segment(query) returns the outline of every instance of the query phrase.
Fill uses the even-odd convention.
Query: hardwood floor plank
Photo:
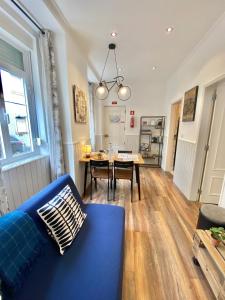
[[[196,225],[199,207],[198,203],[188,202],[172,181],[172,177],[159,169],[141,168],[141,186],[142,200],[138,201],[137,184],[134,185],[134,202],[131,204],[130,191],[130,183],[123,181],[119,181],[117,185],[116,200],[107,202],[107,186],[103,179],[99,181],[97,191],[94,190],[92,202],[89,198],[88,194],[83,201],[93,203],[106,203],[125,207],[126,220],[125,225],[124,271],[123,280],[123,300],[209,300],[214,298],[209,286],[199,267],[195,266],[192,261],[192,249],[193,235]],[[112,200],[112,190],[110,196]]]

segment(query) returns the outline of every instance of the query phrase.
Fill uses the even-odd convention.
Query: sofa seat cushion
[[[82,227],[76,239],[63,257],[58,253],[57,249],[53,243],[47,243],[45,253],[35,264],[32,271],[23,288],[16,294],[14,299],[19,300],[62,300],[72,300],[76,299],[81,300],[119,300],[121,297],[121,289],[123,262],[124,217],[124,209],[120,207],[116,206],[96,204],[89,204],[84,207],[84,211],[89,215]]]

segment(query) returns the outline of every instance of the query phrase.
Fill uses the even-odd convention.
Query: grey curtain
[[[4,186],[2,173],[2,169],[0,165],[0,216],[1,216],[9,212],[9,205],[7,196],[5,187]]]
[[[41,63],[42,71],[42,81],[44,109],[45,113],[48,140],[50,157],[51,179],[53,180],[57,178],[65,173],[64,158],[63,154],[62,137],[60,119],[60,108],[57,87],[57,76],[55,58],[54,48],[53,41],[53,33],[46,30],[44,35],[41,34],[39,39],[40,49],[42,64]]]

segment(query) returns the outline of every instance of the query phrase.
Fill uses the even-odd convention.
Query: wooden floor
[[[123,300],[176,300],[214,299],[211,291],[199,268],[192,263],[192,238],[198,215],[198,205],[192,202],[186,201],[172,182],[172,178],[159,169],[141,168],[141,184],[142,200],[138,202],[137,189],[135,185],[134,198],[134,202],[130,203],[130,191],[128,182],[122,181],[118,184],[115,205],[125,206],[126,216],[124,272],[123,281]],[[100,181],[98,185],[98,191],[94,192],[92,202],[99,203],[106,203],[106,185],[104,181]],[[90,202],[88,195],[84,201]]]

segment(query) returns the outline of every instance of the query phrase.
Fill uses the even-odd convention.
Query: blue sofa
[[[123,264],[124,232],[124,225],[125,215],[122,207],[108,205],[94,204],[83,204],[80,196],[70,176],[64,175],[28,200],[22,205],[18,209],[26,212],[32,217],[41,232],[47,239],[43,255],[35,262],[21,290],[14,296],[13,300],[114,300],[121,299]],[[67,184],[70,186],[76,198],[80,203],[83,209],[87,214],[87,218],[74,242],[69,249],[65,252],[64,256],[60,255],[56,244],[48,235],[44,224],[35,211],[50,200]]]

